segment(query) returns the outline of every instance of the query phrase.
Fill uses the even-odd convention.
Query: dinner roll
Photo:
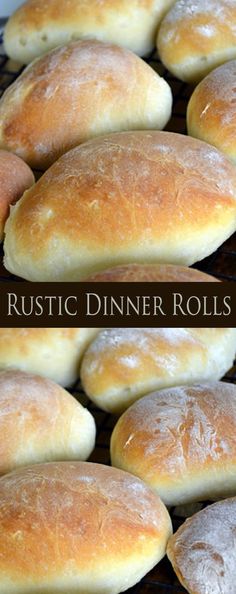
[[[57,48],[31,64],[6,91],[0,101],[0,147],[9,149],[24,158],[27,163],[38,169],[46,169],[61,155],[70,149],[89,139],[103,134],[122,130],[149,129],[163,129],[171,114],[172,97],[169,85],[147,64],[129,51],[113,45],[91,40],[76,42]]]
[[[84,460],[88,458],[95,446],[95,424],[92,415],[68,393],[62,388],[48,379],[18,371],[0,372],[0,474],[4,474],[20,466],[41,462],[57,460]]]
[[[117,266],[93,275],[86,279],[87,282],[218,282],[216,278],[197,270],[182,266],[159,264],[155,265],[135,264],[130,264],[122,266]]]
[[[167,550],[168,556],[180,581],[190,594],[235,594],[235,576],[236,554],[235,538],[236,530],[236,496],[207,507],[190,518],[181,526],[169,541]]]
[[[44,376],[49,378],[64,386],[70,385],[78,378],[80,362],[83,352],[99,330],[94,329],[64,328],[0,328],[0,370],[17,369],[27,372]]]
[[[169,388],[147,396],[132,405],[119,420],[113,432],[111,442],[111,457],[113,466],[126,470],[142,479],[157,492],[163,501],[170,506],[225,497],[236,494],[236,385],[214,382],[210,384]]]
[[[163,20],[158,33],[157,44],[160,57],[165,66],[178,78],[186,82],[195,83],[199,81],[217,66],[231,59],[236,57],[236,5],[235,0],[178,0]]]
[[[6,53],[13,59],[27,64],[47,51],[71,40],[93,38],[103,41],[115,43],[125,47],[142,56],[148,54],[154,47],[157,27],[162,17],[173,4],[174,0],[127,0],[68,0],[49,0],[45,3],[40,0],[28,0],[10,18],[5,28],[4,41]]]
[[[135,401],[152,390],[184,384],[191,384],[195,382],[210,381],[221,378],[232,365],[236,349],[236,330],[223,328],[174,328],[116,328],[101,331],[98,336],[91,344],[84,356],[81,367],[81,378],[86,394],[101,408],[109,412],[120,413],[126,409]]]
[[[25,190],[31,186],[34,182],[34,176],[28,165],[26,165],[22,159],[6,151],[0,150],[0,240],[2,242],[5,223],[9,213],[9,206],[17,201],[21,197]]]
[[[5,265],[8,270],[30,281],[78,281],[104,269],[120,264],[136,263],[141,264],[166,263],[190,265],[210,254],[236,230],[236,170],[226,157],[212,147],[198,140],[174,133],[137,131],[111,135],[91,141],[69,152],[54,164],[31,190],[27,191],[22,198],[12,209],[6,226],[5,253]]]
[[[227,155],[236,164],[236,112],[235,108],[236,100],[236,60],[227,63],[216,69],[205,78],[196,88],[188,104],[187,117],[188,133],[192,136],[199,138],[210,143],[218,148]]]
[[[126,590],[137,582],[164,556],[168,539],[172,533],[169,514],[159,498],[140,480],[124,472],[103,465],[83,462],[71,463],[70,462],[37,465],[16,471],[0,479],[0,589],[5,594],[47,594],[117,594]]]

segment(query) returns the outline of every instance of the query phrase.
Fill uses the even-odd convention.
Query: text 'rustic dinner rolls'
[[[58,160],[12,209],[5,230],[5,265],[8,270],[31,281],[78,281],[104,269],[118,264],[139,263],[151,264],[156,263],[191,264],[210,254],[236,230],[236,170],[226,157],[212,147],[198,140],[174,133],[141,131],[119,133],[94,140],[72,150]]]
[[[21,197],[25,190],[31,186],[34,182],[34,175],[28,166],[17,156],[6,151],[0,150],[0,240],[2,242],[5,222],[9,213],[9,206],[17,201]]]
[[[0,328],[0,370],[12,369],[16,369],[45,376],[64,386],[69,386],[78,379],[81,356],[88,345],[98,331],[96,329],[60,328]]]
[[[61,155],[70,149],[89,139],[103,134],[122,130],[163,129],[171,115],[172,97],[170,87],[148,64],[129,51],[114,45],[91,41],[76,42],[57,48],[31,64],[7,90],[0,101],[0,147],[8,149],[22,157],[28,163],[35,168],[46,169]]]
[[[216,67],[236,56],[236,5],[235,0],[178,0],[163,20],[160,27],[157,42],[160,57],[164,64],[174,75],[183,80],[192,83],[197,82]]]
[[[168,539],[172,532],[169,514],[159,498],[140,480],[124,472],[102,465],[83,462],[71,463],[61,463],[36,465],[20,471],[16,471],[0,479],[0,590],[6,594],[40,594],[48,592],[52,594],[116,594],[129,588],[137,582],[164,556]]]
[[[221,378],[232,365],[236,349],[236,329],[176,328],[123,328],[117,329],[102,330],[98,336],[91,344],[84,356],[81,367],[81,378],[86,394],[101,408],[110,412],[120,413],[130,406],[133,402],[152,390],[173,386],[183,383],[190,384],[195,382],[210,381]]]
[[[167,550],[168,556],[180,581],[190,594],[234,594],[235,588],[236,544],[236,496],[209,506],[188,519],[184,523],[170,539]]]
[[[91,276],[86,279],[87,282],[218,282],[217,279],[209,275],[188,267],[161,264],[157,265],[148,265],[128,264],[130,265],[119,266],[106,270]]]
[[[221,66],[208,75],[196,88],[189,102],[187,112],[187,117],[188,133],[192,136],[199,138],[215,146],[223,152],[235,163],[236,161],[236,59]]]
[[[95,424],[92,415],[64,389],[48,379],[18,371],[0,372],[0,474],[4,474],[19,466],[56,460],[86,460],[93,450],[95,443]]]
[[[142,56],[150,52],[154,47],[157,27],[162,17],[173,4],[174,0],[127,0],[78,0],[49,0],[45,3],[41,0],[27,0],[13,15],[9,20],[5,28],[4,41],[6,53],[12,58],[27,64],[38,56],[55,47],[73,40],[87,38],[93,38],[103,41],[116,43],[129,49]]]
[[[236,494],[236,386],[220,382],[210,384],[191,386],[180,386],[153,393],[133,404],[119,420],[113,432],[111,442],[111,454],[112,464],[137,476],[142,479],[157,492],[165,504],[172,506],[198,501],[221,498]]]

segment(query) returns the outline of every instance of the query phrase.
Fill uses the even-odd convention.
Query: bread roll
[[[167,265],[163,264],[156,265],[134,264],[129,264],[122,266],[118,266],[93,275],[85,280],[88,282],[218,282],[216,278],[202,272],[182,266]]]
[[[0,589],[5,594],[23,594],[49,592],[53,594],[117,594],[126,590],[137,582],[164,556],[168,539],[171,534],[171,522],[167,511],[159,498],[139,480],[127,473],[98,464],[79,462],[73,464],[64,462],[31,466],[26,469],[14,472],[0,479]]]
[[[120,264],[136,263],[141,264],[166,263],[190,265],[210,254],[236,230],[236,169],[219,151],[200,141],[178,134],[163,132],[128,132],[97,139],[76,148],[62,157],[12,209],[6,227],[5,252],[5,265],[8,270],[30,281],[78,281],[104,269]]]
[[[86,394],[103,410],[119,414],[129,407],[135,401],[152,390],[184,384],[191,384],[195,382],[210,381],[221,378],[232,365],[236,349],[236,329],[176,328],[121,328],[115,329],[103,330],[91,344],[84,356],[81,367],[81,378]]]
[[[69,386],[78,378],[80,362],[83,353],[89,343],[94,337],[98,331],[96,329],[60,328],[0,328],[0,370],[16,369],[50,378],[63,386]]]
[[[235,0],[178,0],[163,20],[160,27],[157,42],[158,49],[162,63],[176,76],[185,82],[196,83],[216,67],[229,60],[236,57],[236,5]]]
[[[91,138],[110,132],[134,129],[163,129],[171,114],[172,99],[170,87],[150,66],[129,51],[114,45],[91,41],[76,42],[57,48],[31,64],[7,90],[0,101],[0,147],[8,149],[22,157],[33,167],[42,170],[48,168],[60,155]]]
[[[223,152],[236,164],[236,113],[235,109],[236,97],[236,60],[227,63],[216,69],[205,78],[196,88],[188,104],[187,117],[188,133],[192,136],[199,138],[217,147]]]
[[[142,56],[148,54],[154,47],[157,27],[162,17],[173,4],[174,0],[127,0],[61,0],[49,0],[45,3],[40,0],[28,0],[15,12],[6,25],[4,39],[6,53],[12,58],[26,64],[47,51],[71,40],[93,38],[103,41],[115,43],[125,47]]]
[[[236,554],[235,540],[236,526],[236,497],[235,497],[207,507],[187,520],[177,531],[168,543],[168,556],[180,581],[190,594],[234,594],[235,590],[235,576]]]
[[[148,395],[131,406],[119,420],[113,432],[111,442],[111,454],[112,464],[137,476],[142,479],[157,492],[166,505],[173,506],[190,503],[196,501],[213,500],[236,494],[236,385],[220,382],[209,384],[171,388]]]
[[[57,460],[84,460],[88,458],[95,446],[95,424],[92,415],[68,393],[62,388],[48,379],[18,371],[0,372],[0,475],[9,472],[15,468],[35,463]]]
[[[6,151],[0,150],[0,240],[2,242],[5,222],[9,214],[9,206],[17,201],[21,197],[25,190],[31,186],[34,182],[34,175],[28,166],[18,157]]]

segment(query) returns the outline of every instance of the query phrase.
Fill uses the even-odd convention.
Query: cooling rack
[[[155,71],[166,79],[170,85],[172,89],[174,101],[173,102],[173,112],[172,117],[165,130],[186,134],[186,109],[188,100],[193,90],[192,87],[174,78],[163,66],[158,59],[157,54],[152,54],[146,60]],[[221,280],[236,281],[236,234],[227,241],[212,255],[194,266],[200,270],[215,276]],[[8,87],[19,75],[23,69],[20,64],[7,59],[4,53],[2,41],[2,33],[4,22],[0,20],[0,97]],[[0,247],[0,282],[18,281],[23,280],[12,275],[6,271],[2,263],[3,253]]]

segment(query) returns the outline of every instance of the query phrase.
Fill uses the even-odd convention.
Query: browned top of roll
[[[182,266],[178,266],[161,264],[154,265],[128,264],[130,265],[119,266],[106,270],[91,276],[86,279],[87,282],[218,282],[216,278],[194,269]]]
[[[34,175],[26,163],[22,159],[11,153],[6,151],[0,150],[0,240],[2,239],[4,226],[6,220],[9,212],[9,205],[14,203],[23,195],[24,191],[30,187],[34,182]]]

